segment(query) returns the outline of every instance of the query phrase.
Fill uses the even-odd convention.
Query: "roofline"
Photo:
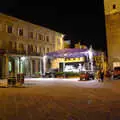
[[[9,18],[9,17],[14,19],[15,20],[21,21],[35,26],[38,27],[43,27],[41,28],[46,29],[60,34],[64,36],[67,35],[56,31],[49,28],[44,27],[40,25],[32,23],[33,22],[26,21],[22,19],[20,19],[11,15],[5,14],[0,12],[0,15],[4,16]]]

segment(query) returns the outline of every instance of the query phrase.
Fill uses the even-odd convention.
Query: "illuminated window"
[[[116,9],[116,5],[114,3],[113,5],[113,9]]]
[[[18,33],[19,36],[23,36],[23,29],[19,28]]]
[[[7,31],[8,33],[12,33],[12,26],[7,26]]]

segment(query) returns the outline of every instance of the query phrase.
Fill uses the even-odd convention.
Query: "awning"
[[[46,54],[48,57],[61,58],[65,58],[63,57],[68,58],[77,58],[87,56],[89,56],[89,51],[88,53],[89,49],[85,49],[73,48],[69,48],[67,49],[59,50],[55,52],[51,52]],[[94,56],[100,55],[100,52],[95,52],[97,51],[92,50],[93,57]]]

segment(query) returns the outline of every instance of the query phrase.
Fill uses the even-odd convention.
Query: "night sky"
[[[71,6],[67,5],[57,6],[53,5],[39,6],[20,6],[18,3],[17,6],[14,2],[14,4],[7,5],[6,7],[1,7],[1,12],[5,13],[6,14],[11,15],[24,20],[27,21],[29,21],[35,24],[36,24],[49,28],[62,33],[66,34],[65,38],[63,39],[67,40],[71,40],[72,44],[71,47],[73,47],[74,43],[81,42],[81,44],[84,44],[88,46],[89,47],[91,43],[93,47],[93,48],[98,50],[102,50],[106,51],[106,41],[105,34],[104,15],[104,6],[102,2],[95,2],[93,5],[92,3],[90,4],[88,3],[87,5],[82,3],[78,6]]]

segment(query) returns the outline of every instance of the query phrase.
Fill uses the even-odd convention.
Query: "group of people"
[[[99,70],[97,73],[97,78],[99,82],[103,82],[104,80],[104,71],[103,70]]]

